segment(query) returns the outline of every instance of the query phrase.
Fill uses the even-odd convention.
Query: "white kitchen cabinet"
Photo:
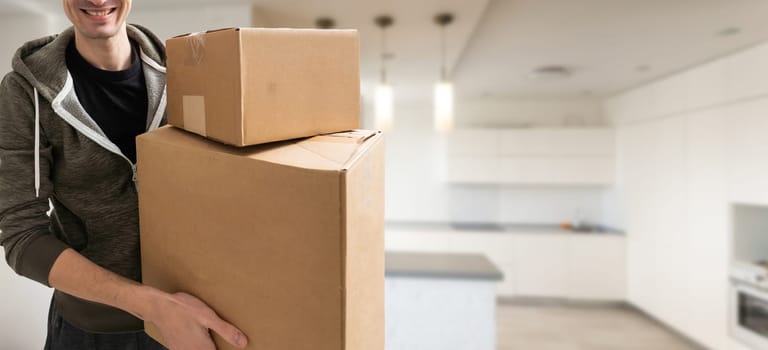
[[[579,300],[592,300],[619,301],[625,299],[626,281],[625,264],[626,254],[624,237],[619,235],[598,235],[571,233],[567,234],[516,234],[515,273],[517,289],[516,294],[524,296],[561,298]]]
[[[567,294],[569,298],[578,299],[613,300],[624,300],[626,293],[626,266],[624,262],[626,258],[626,248],[624,236],[616,235],[580,235],[569,237],[566,249],[568,253],[567,260]]]
[[[538,157],[528,156],[524,157],[500,157],[498,183],[537,185],[604,185],[612,182],[614,175],[614,162],[612,158],[596,156],[591,157],[587,156],[572,157],[568,156]],[[462,171],[470,171],[466,169]]]
[[[448,181],[455,183],[527,185],[608,185],[613,183],[614,165],[614,129],[602,128],[574,128],[572,129],[463,129],[454,131],[449,138],[447,176]]]
[[[768,140],[767,136],[768,80],[754,78],[768,74],[768,45],[761,44],[615,96],[606,101],[605,115],[617,125],[619,190],[624,224],[627,231],[628,278],[628,301],[708,349],[747,349],[732,339],[726,326],[729,320],[729,252],[734,216],[731,205],[737,203],[768,205]]]
[[[478,184],[495,182],[500,170],[500,163],[498,157],[484,156],[454,156],[448,164],[448,178],[450,182],[473,183],[478,183]]]
[[[504,129],[498,130],[500,145],[499,153],[504,156],[523,155],[554,156],[611,156],[613,152],[613,142],[614,134],[612,129],[600,128],[571,128],[567,129]]]
[[[455,253],[484,253],[503,273],[503,279],[497,286],[497,295],[504,297],[538,297],[583,300],[621,301],[626,299],[626,257],[625,236],[616,234],[582,234],[563,231],[526,232],[456,231],[447,226],[440,230],[418,230],[386,229],[385,247],[388,252],[432,252]]]
[[[516,294],[522,296],[568,298],[568,237],[560,234],[519,234],[514,236],[516,240],[514,262],[514,271],[517,287]]]
[[[463,129],[460,131],[451,133],[448,145],[448,154],[454,156],[495,155],[498,151],[499,140],[500,134],[493,129]]]
[[[727,110],[728,115],[727,136],[725,148],[727,157],[726,169],[728,169],[728,182],[730,186],[730,196],[732,201],[764,205],[768,204],[768,164],[766,160],[768,156],[768,137],[765,136],[768,129],[768,119],[765,112],[768,108],[768,99],[761,99],[753,102],[745,103],[732,107]]]

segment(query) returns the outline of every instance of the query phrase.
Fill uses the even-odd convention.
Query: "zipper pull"
[[[137,170],[137,166],[134,164],[131,165],[132,169],[132,180],[135,184],[136,183],[138,179]]]

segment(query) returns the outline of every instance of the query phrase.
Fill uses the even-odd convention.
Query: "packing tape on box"
[[[188,40],[185,41],[190,49],[186,51],[189,53],[185,58],[184,63],[186,65],[199,65],[205,63],[205,39],[204,32],[199,32],[197,33],[193,33],[188,36]]]
[[[205,136],[207,136],[206,129],[206,123],[205,100],[204,96],[196,96],[184,95],[182,98],[182,108],[184,128],[189,131]]]
[[[182,108],[184,128],[188,130],[207,137],[206,128],[206,123],[205,100],[204,96],[192,95],[184,95],[182,98]],[[184,59],[184,64],[188,66],[197,66],[204,65],[206,60],[205,51],[206,46],[204,32],[190,33],[186,41],[188,48],[187,55]]]

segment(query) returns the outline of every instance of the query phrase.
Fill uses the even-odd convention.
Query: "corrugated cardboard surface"
[[[358,287],[345,289],[347,304],[345,312],[346,330],[346,349],[380,349],[384,343],[385,335],[380,323],[384,318],[383,310],[378,303],[373,301],[384,300],[384,279],[379,277],[385,272],[385,261],[379,250],[384,246],[383,230],[378,229],[384,225],[384,218],[381,214],[382,205],[381,200],[384,196],[384,184],[382,175],[384,171],[384,147],[376,147],[358,159],[343,179],[346,232],[351,233],[346,236],[345,259],[346,285]]]
[[[174,38],[167,40],[168,123],[228,144],[244,146],[354,129],[359,127],[360,112],[359,43],[357,30],[235,28]],[[203,106],[205,112],[195,110],[193,106]],[[187,101],[196,102],[184,104],[185,96]]]
[[[171,127],[165,127],[139,137],[138,142],[142,259],[143,282],[170,292],[185,291],[204,299],[224,318],[241,327],[251,341],[250,349],[343,349],[380,350],[384,349],[383,286],[383,146],[380,135],[367,132],[352,137],[328,136],[243,148],[222,145]],[[219,349],[233,349],[220,339],[214,338]],[[152,325],[147,325],[151,335],[158,336]]]
[[[238,31],[226,30],[167,40],[167,69],[168,123],[182,127],[186,126],[189,131],[221,140],[242,140],[242,132],[238,126],[241,120],[242,105],[241,100],[241,88],[240,43]],[[193,100],[197,103],[188,103]]]

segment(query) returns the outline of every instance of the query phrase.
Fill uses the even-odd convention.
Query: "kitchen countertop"
[[[529,224],[521,223],[509,224],[487,223],[476,223],[422,222],[387,222],[385,225],[385,230],[390,231],[410,231],[433,232],[470,232],[493,233],[545,233],[566,234],[589,235],[624,235],[623,231],[598,225],[591,230],[567,230],[562,228],[557,224]]]
[[[479,254],[431,253],[418,253],[386,252],[386,277],[418,277],[464,279],[473,279],[497,281],[502,279],[503,275],[500,271],[485,255]]]

